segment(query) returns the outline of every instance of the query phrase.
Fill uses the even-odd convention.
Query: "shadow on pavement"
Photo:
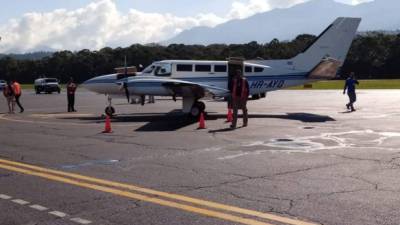
[[[134,131],[140,131],[144,132],[153,131],[175,131],[198,122],[197,120],[189,117],[178,110],[174,110],[167,113],[142,113],[120,114],[112,118],[112,123],[131,122],[136,122],[147,123]],[[335,121],[334,119],[328,116],[315,114],[303,113],[290,113],[283,115],[259,114],[250,114],[248,119],[267,118],[265,119],[272,118],[294,120],[310,123],[319,123],[331,121]],[[83,116],[81,117],[64,117],[60,119],[76,119],[84,121],[89,121],[97,123],[104,123],[104,118],[97,116]],[[210,112],[206,116],[206,120],[211,120],[226,119],[226,115]],[[227,128],[211,131],[209,132],[227,132],[232,129]]]
[[[336,121],[336,120],[329,116],[315,114],[305,113],[287,113],[286,115],[282,115],[262,114],[249,114],[249,119],[260,118],[275,118],[280,119],[295,120],[303,122],[312,123],[319,123],[332,121]],[[226,118],[226,115],[218,114],[211,114],[207,116],[207,120]],[[241,116],[239,113],[239,118],[241,118]]]

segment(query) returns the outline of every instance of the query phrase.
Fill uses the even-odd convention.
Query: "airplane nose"
[[[96,82],[96,78],[91,78],[91,79],[84,81],[81,86],[84,88],[87,88],[85,89],[91,90],[90,86]]]

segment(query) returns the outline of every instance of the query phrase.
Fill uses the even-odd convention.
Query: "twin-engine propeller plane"
[[[183,102],[182,111],[195,117],[205,110],[205,104],[198,100],[208,97],[221,98],[229,96],[232,79],[237,69],[241,69],[250,86],[250,95],[254,98],[265,97],[266,92],[309,83],[317,81],[335,78],[346,57],[361,20],[360,18],[338,18],[325,29],[308,48],[293,58],[282,60],[257,60],[243,61],[236,59],[231,59],[227,61],[168,60],[155,62],[142,71],[131,76],[126,73],[112,74],[96,77],[84,82],[84,86],[91,91],[112,96],[122,97],[126,96],[128,100],[132,96],[143,96],[147,95],[160,96],[182,97]]]

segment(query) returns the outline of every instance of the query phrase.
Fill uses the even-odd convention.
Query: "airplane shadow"
[[[249,114],[249,119],[254,118],[273,118],[277,119],[294,120],[300,121],[306,123],[320,123],[332,121],[336,121],[336,120],[329,116],[315,114],[305,113],[289,113],[281,115],[265,114]],[[226,118],[226,115],[220,114],[209,114],[207,117],[208,121],[210,118],[211,120],[220,119]],[[239,118],[241,118],[241,115],[239,115]]]
[[[120,114],[110,120],[114,123],[133,122],[133,123],[137,122],[146,123],[146,124],[134,130],[135,131],[143,132],[158,131],[175,131],[198,122],[196,119],[191,118],[184,114],[179,110],[174,110],[167,113],[140,113]],[[306,123],[322,123],[336,120],[331,117],[323,115],[304,113],[288,113],[280,115],[268,114],[249,114],[249,119],[266,119],[270,118],[277,119],[294,120]],[[96,123],[104,123],[104,118],[97,116],[83,116],[81,117],[65,117],[60,119],[77,119],[83,121],[90,121]],[[225,120],[227,115],[213,112],[208,112],[206,116],[206,120]],[[227,132],[232,129],[227,128],[223,128],[225,129],[210,131],[211,132]],[[238,118],[242,118],[240,114]]]

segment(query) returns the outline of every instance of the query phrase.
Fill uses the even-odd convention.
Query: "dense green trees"
[[[304,34],[291,41],[280,41],[275,39],[268,43],[262,44],[255,42],[244,44],[215,44],[206,46],[174,44],[167,46],[162,46],[155,44],[144,45],[136,44],[126,48],[104,48],[97,51],[83,50],[75,52],[67,51],[60,51],[41,59],[18,59],[8,56],[0,59],[0,79],[8,79],[14,77],[24,83],[32,83],[34,79],[40,76],[55,77],[66,83],[70,75],[80,82],[95,76],[114,72],[114,67],[124,66],[124,57],[126,56],[128,65],[141,65],[146,66],[155,61],[166,59],[224,60],[232,56],[253,59],[261,58],[266,59],[283,59],[293,57],[304,49],[314,40],[316,36]],[[373,32],[357,36],[354,41],[343,69],[342,74],[346,74],[350,71],[355,71],[359,78],[400,78],[400,35],[385,34]]]

